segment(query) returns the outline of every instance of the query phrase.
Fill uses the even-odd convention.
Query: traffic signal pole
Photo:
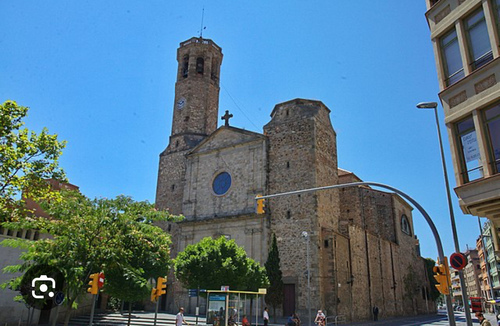
[[[91,314],[90,317],[89,326],[92,326],[93,324],[93,320],[95,311],[95,307],[98,295],[96,294],[94,294],[92,300]]]
[[[156,287],[152,289],[151,298],[152,301],[156,301],[155,315],[154,320],[154,326],[156,326],[158,310],[159,310],[159,302],[162,295],[166,293],[166,286],[167,278],[165,277],[157,277]]]
[[[156,302],[155,312],[154,321],[154,326],[156,326],[157,321],[157,317],[159,308],[159,301],[161,301],[157,299]]]
[[[436,227],[429,215],[417,201],[402,191],[388,185],[374,182],[353,182],[355,183],[350,183],[319,187],[300,190],[268,195],[255,197],[255,200],[260,200],[291,195],[313,192],[330,189],[353,187],[366,185],[384,188],[392,191],[398,194],[407,200],[415,206],[423,216],[431,229],[432,232],[435,239],[437,249],[440,262],[445,262],[445,257],[441,240]],[[447,313],[450,326],[456,326],[456,324],[451,299],[451,294],[446,294],[445,298],[447,309]]]
[[[93,320],[95,309],[95,307],[98,295],[99,289],[99,273],[94,273],[90,275],[90,280],[88,284],[90,286],[87,288],[87,292],[92,294],[93,296],[92,300],[91,313],[89,324],[89,326],[93,326]]]

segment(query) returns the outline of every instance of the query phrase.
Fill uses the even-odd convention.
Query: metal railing
[[[327,316],[326,319],[326,326],[330,325],[328,324],[337,325],[346,323],[346,319],[344,315],[333,315],[331,316]]]

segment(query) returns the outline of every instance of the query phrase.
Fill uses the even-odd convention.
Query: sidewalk
[[[439,314],[424,315],[401,317],[383,318],[382,315],[378,322],[372,321],[366,321],[338,324],[341,325],[357,325],[388,326],[395,326],[404,325],[408,326],[427,325],[448,325],[448,318],[446,313],[437,313]],[[466,320],[464,312],[455,312],[454,317],[455,315],[456,326],[467,326]],[[277,318],[276,324],[273,322],[273,318],[271,318],[270,326],[286,326],[286,318]],[[497,322],[494,314],[490,313],[485,313],[486,320],[487,318],[493,326],[497,326]],[[474,326],[480,324],[476,317],[472,313],[472,322]],[[300,326],[310,326],[303,318]],[[328,326],[334,326],[334,323],[328,322]],[[316,326],[313,322],[311,326]]]

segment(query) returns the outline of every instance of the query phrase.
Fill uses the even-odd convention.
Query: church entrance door
[[[284,293],[283,312],[284,316],[289,316],[293,313],[295,312],[295,284],[284,284],[284,285],[283,289]]]

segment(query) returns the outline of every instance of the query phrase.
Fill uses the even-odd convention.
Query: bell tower
[[[174,214],[182,214],[183,193],[185,178],[185,154],[217,129],[219,97],[219,81],[220,71],[223,55],[220,47],[211,40],[194,37],[181,43],[177,51],[177,57],[178,65],[171,133],[168,146],[164,152],[160,154],[160,159],[156,197],[156,204],[158,208],[167,209]]]

